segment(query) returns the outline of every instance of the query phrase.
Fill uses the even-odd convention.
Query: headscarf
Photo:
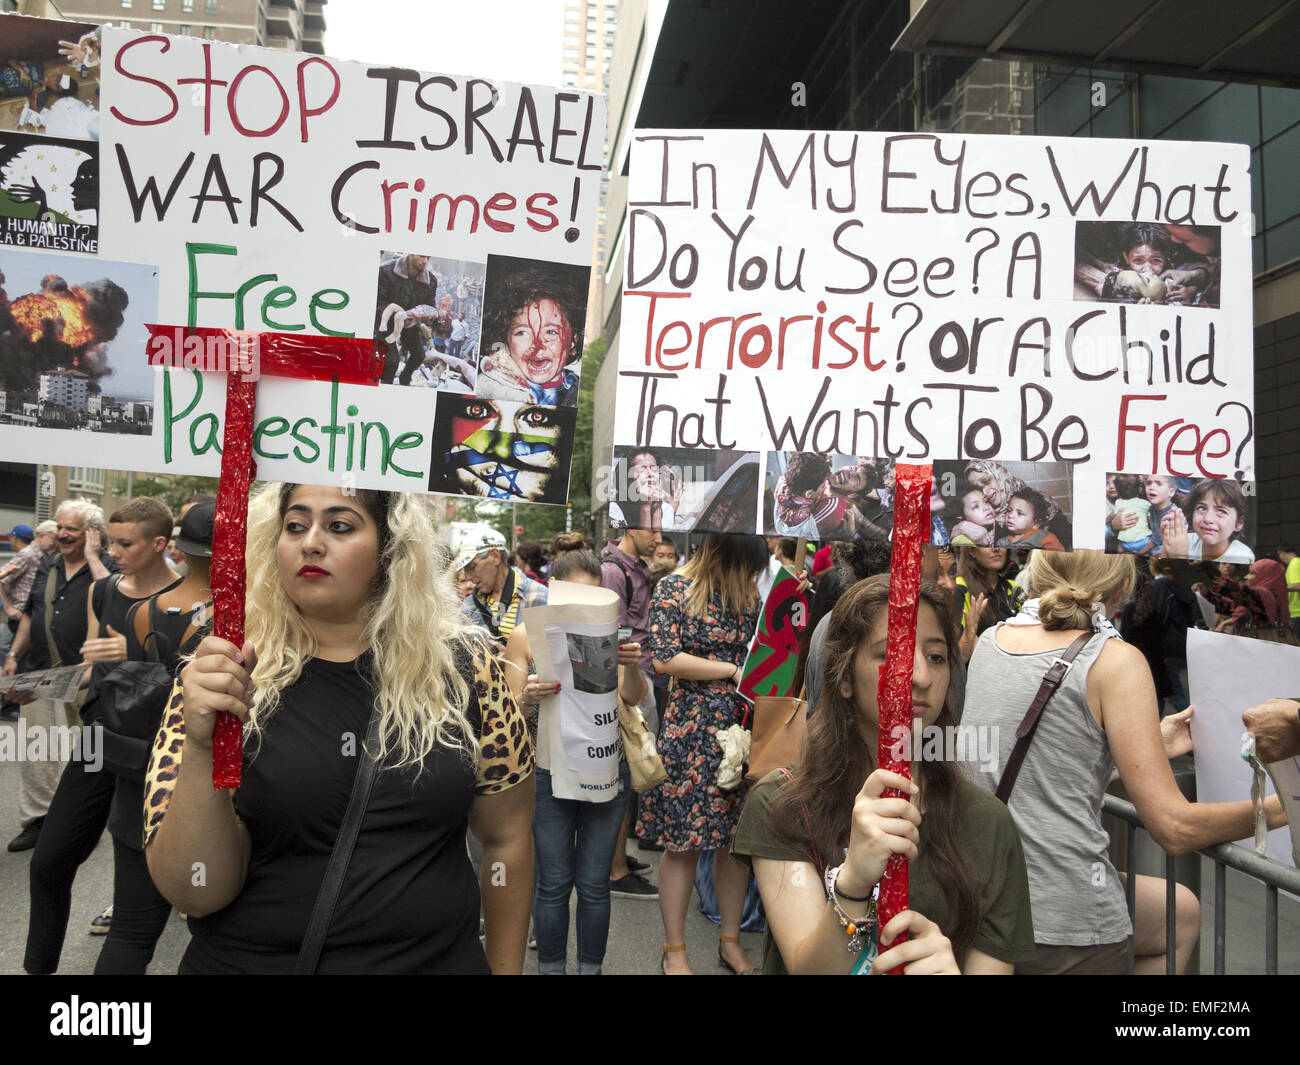
[[[988,476],[997,484],[1002,500],[1001,504],[994,507],[997,523],[1005,526],[1009,510],[1011,496],[1029,486],[1022,480],[1009,472],[1001,462],[981,459],[968,461],[965,472],[969,484],[972,473],[976,473]],[[1040,528],[1055,520],[1059,513],[1059,507],[1053,499],[1044,493],[1041,493],[1048,502],[1048,513],[1041,521]]]
[[[1289,616],[1289,612],[1284,569],[1280,563],[1271,559],[1264,559],[1255,562],[1251,567],[1254,578],[1247,587],[1259,600],[1270,624],[1275,625],[1284,624]],[[1234,620],[1244,620],[1249,608],[1242,606],[1233,611]]]

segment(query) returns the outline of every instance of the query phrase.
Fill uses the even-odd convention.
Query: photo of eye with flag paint
[[[430,491],[498,500],[563,503],[566,497],[576,410],[442,393],[438,397],[432,445]]]

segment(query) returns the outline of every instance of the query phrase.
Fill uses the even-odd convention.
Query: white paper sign
[[[733,130],[645,130],[634,133],[631,158],[612,494],[628,522],[680,527],[691,484],[702,482],[727,505],[690,512],[695,528],[778,532],[816,522],[818,540],[878,535],[864,529],[893,483],[869,470],[782,486],[773,453],[808,453],[884,462],[989,461],[1043,466],[1039,478],[1012,471],[1048,501],[1033,500],[1035,523],[1007,523],[999,536],[1029,547],[1060,511],[1073,521],[1073,547],[1103,548],[1107,501],[1105,475],[1111,472],[1245,480],[1254,491],[1250,157],[1246,145],[991,135]],[[769,483],[728,476],[747,459],[758,462]],[[962,518],[960,498],[946,495],[949,527]],[[841,512],[852,501],[865,521],[849,522]],[[1007,501],[992,500],[1002,527]]]
[[[603,802],[617,798],[620,749],[617,709],[617,636],[619,601],[617,595],[606,588],[554,580],[548,587],[548,605],[524,609],[522,615],[540,681],[561,684],[560,694],[541,701],[538,731],[538,765],[551,773],[552,793],[558,798]]]
[[[1190,695],[1195,710],[1191,723],[1194,746],[1198,802],[1235,802],[1249,800],[1253,771],[1240,755],[1245,730],[1241,715],[1249,708],[1300,689],[1300,648],[1226,634],[1189,629],[1186,637]],[[1293,864],[1291,835],[1285,827],[1268,833],[1268,857],[1289,865]],[[1254,850],[1254,839],[1235,840],[1239,846]],[[1270,780],[1267,793],[1275,793]]]

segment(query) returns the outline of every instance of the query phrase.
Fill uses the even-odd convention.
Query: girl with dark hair
[[[1010,619],[1017,613],[1025,595],[1007,575],[1009,552],[1005,547],[991,548],[964,548],[957,551],[955,609],[960,621],[960,649],[963,660],[969,662],[979,635],[996,623]]]
[[[711,532],[691,560],[677,572],[662,578],[655,589],[650,614],[650,644],[654,670],[671,676],[659,748],[669,779],[642,796],[639,835],[666,847],[659,873],[659,901],[666,935],[662,965],[665,972],[690,973],[685,953],[685,923],[699,851],[715,850],[715,878],[721,918],[720,963],[738,974],[752,970],[739,939],[748,872],[730,858],[729,849],[745,790],[723,791],[716,784],[723,753],[715,736],[735,722],[739,699],[734,690],[761,610],[755,578],[767,566],[768,554],[763,538],[755,536],[725,536]]]
[[[915,764],[913,782],[876,767],[878,740],[878,679],[887,644],[889,576],[884,574],[859,582],[841,597],[831,615],[821,701],[810,722],[804,757],[797,766],[770,774],[751,792],[732,849],[754,867],[768,920],[764,949],[764,973],[883,973],[901,964],[907,974],[944,973],[1010,974],[1013,964],[1034,958],[1027,875],[1019,836],[1005,806],[967,781],[953,761],[941,759]],[[922,585],[913,671],[913,709],[926,727],[951,725],[948,678],[957,653],[945,595],[929,582]],[[910,908],[878,931],[872,927],[874,890],[892,853],[910,859]],[[853,945],[878,938],[879,956]],[[881,797],[892,786],[910,794],[910,799]],[[904,930],[910,941],[893,946]],[[845,940],[850,922],[857,932]]]

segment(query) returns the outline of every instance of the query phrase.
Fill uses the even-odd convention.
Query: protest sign
[[[798,661],[799,644],[809,622],[808,601],[799,586],[799,579],[787,567],[781,566],[764,602],[759,622],[742,669],[742,676],[738,692],[751,700],[758,696],[784,697],[799,694],[793,690]]]
[[[605,100],[594,94],[332,60],[325,57],[106,27],[88,50],[98,106],[83,143],[50,123],[0,135],[0,242],[98,255],[76,265],[17,248],[0,250],[9,295],[39,292],[26,277],[54,274],[74,289],[105,277],[124,290],[129,337],[120,327],[105,370],[100,336],[73,328],[78,307],[49,305],[20,353],[24,380],[7,380],[0,443],[52,463],[82,464],[91,450],[99,466],[209,476],[219,472],[228,372],[256,379],[268,354],[335,352],[352,363],[375,360],[379,387],[333,380],[327,366],[309,381],[268,378],[258,389],[251,451],[261,477],[299,482],[563,503],[566,498],[605,124]],[[13,16],[5,24],[37,34],[45,51],[81,27]],[[30,158],[57,154],[58,188],[33,189]],[[43,195],[45,225],[28,225]]]
[[[659,482],[688,483],[712,451],[750,457],[768,477],[732,503],[763,530],[825,540],[887,535],[892,523],[885,473],[893,462],[936,462],[931,540],[942,542],[963,519],[961,498],[980,481],[992,485],[982,527],[1005,546],[1105,547],[1107,472],[1186,479],[1178,494],[1209,478],[1231,480],[1244,503],[1229,534],[1191,508],[1170,552],[1216,559],[1245,526],[1254,486],[1249,149],[1242,145],[914,133],[682,130],[635,133],[631,158],[614,450],[658,458]],[[632,480],[619,505],[630,521],[667,521],[656,487]],[[794,455],[821,457],[821,463],[797,461],[794,478],[785,469]]]
[[[609,589],[555,580],[548,587],[548,605],[528,608],[521,612],[540,681],[562,685],[558,694],[542,700],[538,726],[538,765],[551,773],[552,794],[557,798],[602,802],[618,798],[618,769],[621,753],[618,723],[618,596]]]
[[[1294,691],[1300,683],[1300,648],[1232,635],[1188,629],[1187,640],[1189,694],[1195,709],[1191,722],[1195,756],[1197,800],[1201,802],[1243,801],[1250,798],[1252,769],[1240,756],[1245,730],[1241,715],[1249,708]],[[1293,842],[1287,828],[1279,828],[1268,833],[1268,857],[1292,865]],[[1279,768],[1286,778],[1294,780],[1297,766]],[[1254,849],[1254,838],[1234,841],[1249,849]],[[1292,804],[1296,800],[1288,794],[1286,801]]]

